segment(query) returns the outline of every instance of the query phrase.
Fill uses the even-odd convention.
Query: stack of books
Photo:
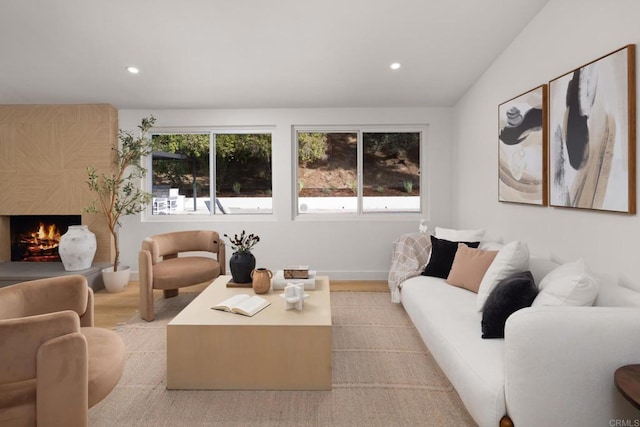
[[[288,266],[283,270],[285,279],[309,279],[309,266],[303,265],[299,265],[297,266]]]
[[[315,290],[315,283],[316,271],[311,270],[307,270],[306,278],[286,278],[285,273],[286,269],[284,270],[278,270],[274,275],[272,279],[272,289],[276,290],[283,289],[287,284],[291,283],[300,284],[304,284],[304,290]]]

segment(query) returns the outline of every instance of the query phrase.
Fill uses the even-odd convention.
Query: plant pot
[[[251,272],[252,281],[252,285],[253,289],[256,294],[262,294],[266,293],[270,290],[271,284],[271,279],[273,275],[271,271],[265,268],[258,268]]]
[[[234,252],[229,261],[229,264],[232,276],[232,281],[235,283],[248,283],[252,282],[251,272],[254,270],[256,262],[254,255],[250,252]]]
[[[121,292],[125,290],[129,282],[130,274],[130,266],[119,266],[118,270],[114,272],[112,267],[102,269],[102,276],[105,288],[108,292],[113,293]]]
[[[90,268],[97,248],[96,239],[95,234],[89,230],[86,225],[70,225],[68,230],[60,239],[58,250],[59,255],[66,271],[77,271]]]

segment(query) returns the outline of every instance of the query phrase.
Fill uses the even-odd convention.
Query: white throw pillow
[[[485,232],[485,229],[469,230],[459,230],[443,228],[439,227],[435,227],[435,237],[446,240],[456,242],[480,242],[484,236]]]
[[[482,311],[485,302],[491,292],[497,284],[507,277],[520,272],[526,271],[528,267],[529,257],[529,251],[526,243],[518,241],[514,241],[505,245],[499,251],[492,263],[487,270],[483,277],[478,290],[477,301],[477,310]]]
[[[498,251],[500,250],[505,246],[503,243],[495,241],[482,241],[477,249],[486,250]]]
[[[592,306],[598,294],[598,285],[595,279],[588,274],[583,259],[561,265],[552,271],[546,276],[542,280],[539,285],[539,293],[531,306]]]

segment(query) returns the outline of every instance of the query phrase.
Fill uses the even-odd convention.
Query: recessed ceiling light
[[[126,67],[126,69],[129,73],[133,74],[137,74],[139,73],[139,69],[137,67],[131,66]]]
[[[391,64],[390,67],[393,70],[398,70],[401,66],[401,64],[397,62],[395,62]]]

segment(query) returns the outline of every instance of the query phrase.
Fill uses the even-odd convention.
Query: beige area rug
[[[333,336],[333,389],[329,391],[232,391],[166,390],[165,330],[167,324],[196,294],[186,294],[156,303],[156,321],[148,323],[137,317],[117,329],[127,348],[126,369],[119,383],[109,396],[90,410],[90,426],[357,426],[471,426],[475,425],[452,386],[436,364],[401,306],[391,303],[388,293],[332,292]]]

